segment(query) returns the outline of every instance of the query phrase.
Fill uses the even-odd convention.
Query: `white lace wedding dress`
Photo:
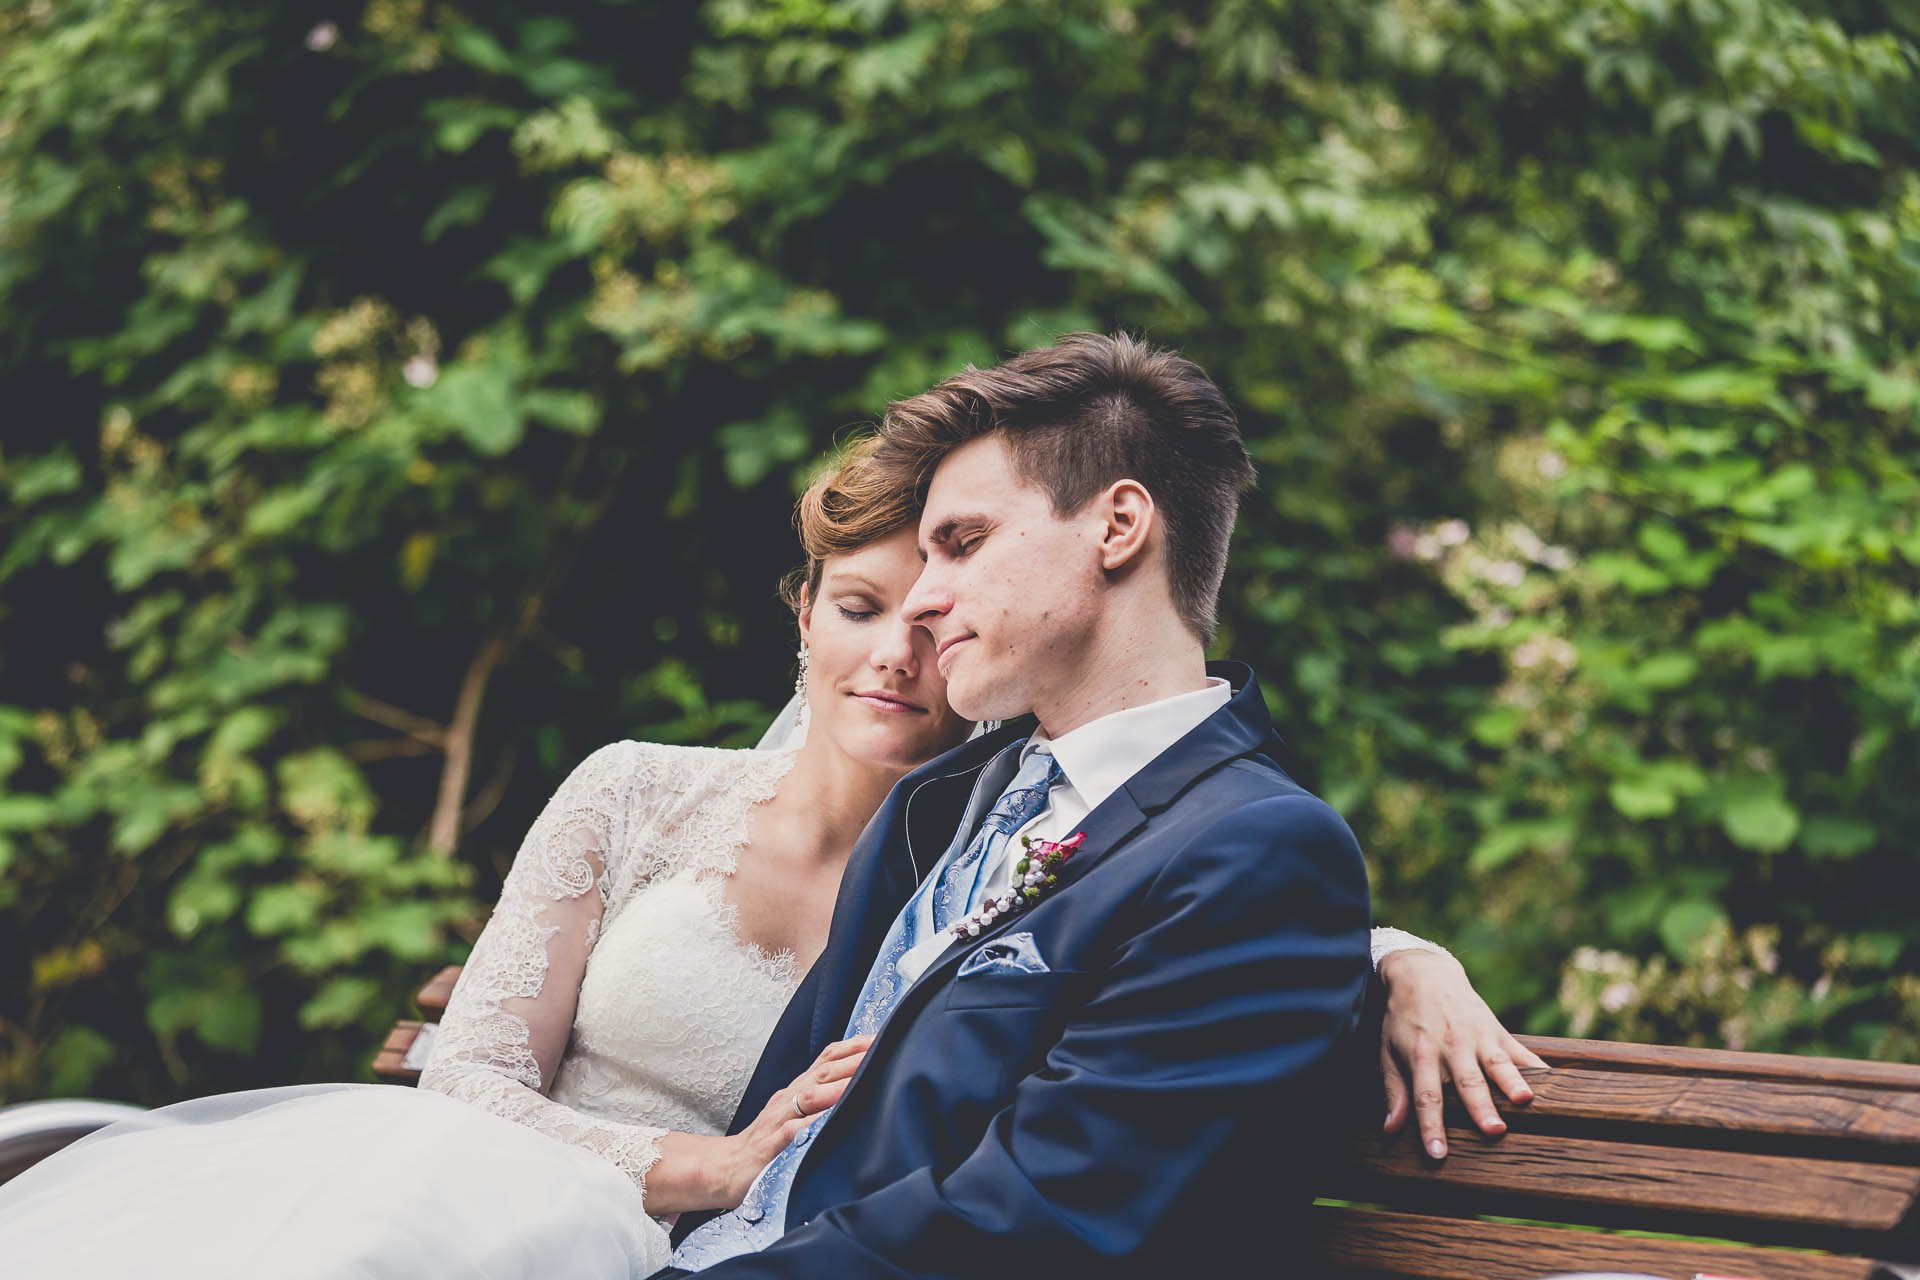
[[[567,778],[529,832],[447,1009],[420,1088],[348,1084],[301,1086],[200,1098],[103,1129],[0,1187],[0,1275],[9,1280],[224,1277],[527,1280],[646,1277],[668,1260],[667,1232],[644,1209],[646,1179],[667,1130],[718,1135],[728,1127],[763,1048],[801,976],[791,955],[765,955],[740,938],[725,892],[756,804],[772,796],[794,760],[793,750],[735,751],[621,742],[596,751]],[[1376,930],[1376,953],[1426,943],[1393,930]]]
[[[667,1233],[644,1209],[645,1180],[666,1131],[718,1134],[726,1130],[766,1041],[800,978],[791,955],[767,955],[741,940],[725,892],[755,804],[770,797],[794,760],[792,751],[733,751],[620,742],[594,753],[566,780],[530,831],[451,1000],[419,1089],[355,1085],[300,1086],[194,1100],[103,1129],[0,1187],[0,1272],[9,1277],[482,1277],[494,1280],[646,1276],[667,1262]]]

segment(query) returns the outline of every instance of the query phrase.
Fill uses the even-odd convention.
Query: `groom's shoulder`
[[[1236,851],[1228,856],[1239,859],[1266,854],[1303,858],[1342,878],[1355,876],[1364,881],[1364,859],[1359,842],[1342,816],[1329,804],[1307,789],[1264,753],[1234,759],[1201,780],[1168,813],[1178,819],[1178,826],[1193,834],[1189,846]]]

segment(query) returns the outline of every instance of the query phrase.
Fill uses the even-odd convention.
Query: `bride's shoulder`
[[[623,739],[606,745],[584,758],[568,783],[583,783],[591,790],[617,792],[625,807],[659,821],[667,819],[687,804],[701,804],[716,793],[732,794],[774,784],[792,762],[792,752],[694,746]]]
[[[704,747],[626,740],[605,745],[584,760],[575,775],[592,772],[590,788],[607,799],[618,814],[618,831],[609,863],[615,900],[638,884],[697,862],[725,863],[741,840],[747,811],[756,803],[772,796],[794,759],[794,752]]]
[[[792,752],[696,746],[627,739],[606,744],[586,757],[575,772],[621,773],[665,779],[719,773],[774,769],[790,759]]]

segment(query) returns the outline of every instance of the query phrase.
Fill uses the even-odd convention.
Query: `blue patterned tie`
[[[987,880],[997,852],[1013,834],[1046,808],[1051,787],[1063,777],[1058,761],[1045,749],[1033,750],[970,840],[956,853],[951,846],[941,865],[924,880],[894,921],[855,1006],[847,1031],[848,1037],[880,1029],[908,986],[898,973],[899,960],[919,942],[947,931],[976,910],[989,894]],[[738,1208],[709,1220],[685,1239],[672,1258],[675,1267],[697,1271],[727,1258],[764,1249],[783,1235],[788,1199],[801,1154],[832,1109],[816,1117],[763,1170]]]

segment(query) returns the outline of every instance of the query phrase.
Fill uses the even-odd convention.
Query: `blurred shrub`
[[[837,431],[953,369],[1079,326],[1134,328],[1199,358],[1239,403],[1264,479],[1245,510],[1221,647],[1257,665],[1313,783],[1348,814],[1373,854],[1382,916],[1455,943],[1502,1010],[1533,1028],[1912,1056],[1920,930],[1900,892],[1920,835],[1920,527],[1920,204],[1916,21],[1905,5],[1767,0],[989,5],[968,0],[711,0],[701,7],[374,0],[319,19],[301,7],[166,0],[37,0],[0,15],[0,1095],[89,1090],[158,1099],[217,1088],[355,1074],[417,975],[460,952],[532,812],[574,759],[616,735],[742,741],[780,699],[791,641],[771,584],[795,554],[784,526],[794,479]]]

